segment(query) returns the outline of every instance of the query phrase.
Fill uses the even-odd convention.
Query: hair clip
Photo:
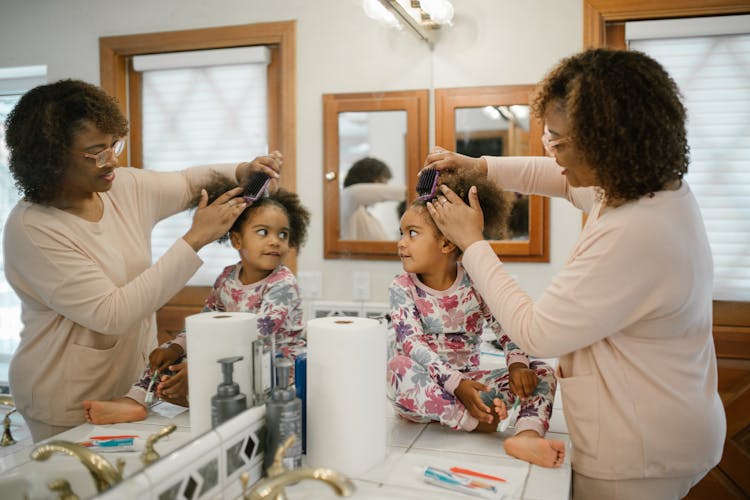
[[[422,171],[419,177],[416,188],[417,196],[417,200],[422,201],[428,201],[435,197],[438,184],[439,171],[433,168],[429,168]]]
[[[268,185],[271,179],[269,175],[263,172],[256,172],[248,183],[245,189],[245,194],[243,197],[249,206],[256,201],[267,192]]]

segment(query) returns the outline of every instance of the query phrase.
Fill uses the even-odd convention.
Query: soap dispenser
[[[240,392],[238,384],[233,381],[233,364],[238,361],[242,360],[243,356],[238,356],[219,359],[217,362],[222,365],[223,381],[218,386],[216,395],[211,398],[211,407],[212,427],[214,428],[227,421],[236,415],[247,409],[247,399],[245,395]]]
[[[296,397],[295,390],[289,387],[289,381],[292,362],[284,357],[275,359],[276,382],[266,405],[266,446],[264,460],[264,470],[268,470],[273,462],[275,451],[283,444],[290,434],[295,434],[296,438],[292,446],[288,448],[282,461],[285,467],[290,470],[301,467],[302,455],[302,422],[301,418],[302,410],[302,401]]]

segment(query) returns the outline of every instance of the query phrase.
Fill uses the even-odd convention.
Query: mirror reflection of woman
[[[6,278],[21,301],[22,328],[20,343],[10,363],[9,380],[16,406],[28,425],[35,442],[84,423],[83,399],[111,399],[126,392],[139,376],[156,342],[155,311],[175,295],[202,264],[197,250],[225,234],[246,206],[239,188],[227,192],[209,205],[204,188],[214,171],[238,181],[261,169],[276,178],[282,161],[279,153],[255,159],[252,163],[195,167],[174,173],[122,167],[116,161],[129,127],[115,100],[99,88],[82,81],[64,80],[33,89],[23,96],[6,120],[10,170],[24,197],[12,210],[5,225],[3,248]],[[189,229],[152,266],[151,231],[158,221],[186,209],[196,196],[202,197]]]
[[[371,157],[366,157],[357,161],[350,167],[344,180],[344,188],[341,193],[340,212],[342,239],[347,240],[393,240],[394,238],[388,235],[380,221],[371,211],[368,207],[380,202],[391,201],[399,202],[406,199],[406,187],[402,185],[387,184],[392,177],[391,169],[381,160]],[[396,213],[394,209],[394,218]]]

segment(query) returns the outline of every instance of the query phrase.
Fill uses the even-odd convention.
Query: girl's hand
[[[177,344],[171,344],[167,347],[158,347],[151,352],[149,358],[149,364],[152,369],[162,372],[166,370],[169,366],[179,359],[184,353],[182,347]]]
[[[475,171],[477,176],[482,176],[486,177],[488,169],[485,158],[475,158],[449,151],[439,147],[435,147],[427,156],[425,160],[423,169],[430,168],[434,168],[439,171],[442,170],[468,170]]]
[[[479,382],[468,379],[462,379],[454,391],[454,394],[468,410],[471,415],[481,422],[491,423],[497,418],[493,415],[493,411],[481,400],[480,392],[488,392],[489,388],[485,385]]]
[[[280,177],[281,169],[283,165],[283,155],[278,151],[274,151],[267,155],[257,157],[250,162],[243,162],[238,165],[236,171],[236,176],[241,186],[244,185],[249,178],[256,172],[262,171],[269,175],[272,180],[269,186],[269,191],[275,191],[277,188],[277,182]]]
[[[171,376],[167,375],[163,375],[157,389],[157,395],[161,398],[170,402],[186,400],[188,392],[188,366],[187,361],[184,361],[176,365],[172,365],[167,368],[175,373]]]
[[[509,368],[510,389],[523,401],[532,395],[538,383],[538,378],[535,372],[521,363],[512,363]]]
[[[484,239],[483,232],[483,214],[478,197],[476,187],[472,186],[469,192],[469,199],[470,205],[466,205],[452,190],[445,185],[441,185],[440,189],[443,194],[426,204],[429,213],[438,228],[445,237],[456,245],[463,251],[473,243]]]
[[[200,248],[226,234],[234,222],[246,207],[247,203],[241,196],[242,188],[238,187],[230,190],[220,196],[208,206],[208,195],[204,188],[201,192],[201,198],[193,219],[192,226],[182,238],[197,252]]]

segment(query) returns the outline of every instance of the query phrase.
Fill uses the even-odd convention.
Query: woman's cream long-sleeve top
[[[6,277],[21,301],[23,327],[20,344],[12,359],[9,374],[11,389],[17,407],[24,416],[56,426],[73,426],[85,422],[82,406],[83,399],[105,400],[123,396],[139,377],[156,342],[155,312],[182,288],[202,263],[198,255],[182,238],[178,239],[156,263],[151,262],[151,232],[157,222],[186,208],[215,170],[235,180],[235,165],[211,165],[167,173],[124,167],[115,170],[116,177],[110,191],[99,193],[104,205],[103,214],[99,222],[91,222],[55,208],[21,201],[13,209],[6,223],[3,243]]]
[[[697,202],[685,181],[676,191],[663,191],[602,213],[593,188],[571,188],[552,158],[488,158],[488,177],[507,190],[566,198],[590,216],[567,262],[535,303],[507,273],[487,242],[476,242],[467,248],[462,263],[497,320],[505,327],[508,336],[531,356],[560,358],[557,373],[562,391],[563,408],[573,447],[572,466],[577,473],[601,479],[685,476],[710,469],[720,461],[726,430],[726,418],[717,390],[717,366],[712,336],[712,257]]]

